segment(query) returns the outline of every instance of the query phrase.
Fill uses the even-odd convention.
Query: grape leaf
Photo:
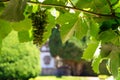
[[[12,28],[17,31],[28,30],[32,28],[32,23],[31,19],[27,18],[26,17],[23,21],[17,22],[12,22]]]
[[[68,1],[66,0],[46,0],[42,3],[46,4],[50,4],[61,5],[66,5],[64,4]]]
[[[1,20],[0,18],[0,37],[3,39],[4,38],[10,33],[12,29],[9,22],[8,22],[4,20]]]
[[[81,39],[86,35],[88,30],[87,19],[80,17],[77,21],[77,22],[76,26],[75,24],[76,28],[74,32],[74,36],[75,36],[79,39]]]
[[[120,1],[118,0],[117,1],[115,0],[117,2],[114,2],[113,9],[115,9],[115,12],[118,13],[120,12]]]
[[[10,0],[10,2],[9,2],[7,7],[5,9],[0,17],[3,19],[10,21],[19,21],[24,19],[24,17],[23,13],[26,6],[26,4],[27,0]]]
[[[96,23],[92,18],[90,21],[90,35],[94,37],[97,37],[97,35],[99,31],[99,27],[98,23]]]
[[[92,69],[97,73],[99,73],[99,66],[101,62],[101,58],[102,60],[101,56],[99,56],[93,60],[92,63]]]
[[[80,0],[71,0],[71,1],[74,5],[78,3],[77,2]]]
[[[90,7],[92,0],[78,0],[77,4],[76,2],[76,7],[81,8],[90,8]]]
[[[45,43],[48,39],[50,37],[52,28],[56,27],[55,26],[55,17],[50,14],[50,12],[48,12],[49,15],[47,17],[48,21],[47,19],[47,26],[45,28],[46,31],[44,32],[43,37],[43,43]]]
[[[60,24],[61,25],[60,29],[62,37],[63,42],[65,42],[67,40],[72,36],[73,36],[73,34],[75,30],[76,26],[75,26],[77,22],[78,18],[79,13],[78,15],[78,13],[64,13],[66,14],[62,14],[57,18],[56,23]]]
[[[120,46],[120,36],[118,35],[116,36],[114,36],[116,37],[112,39],[111,42],[112,43],[118,46]]]
[[[112,30],[109,30],[101,32],[98,36],[98,39],[103,41],[104,42],[110,41],[111,40],[115,38],[116,37],[116,33]]]
[[[92,59],[95,52],[99,44],[99,42],[98,41],[94,41],[90,43],[89,43],[87,48],[85,50],[83,54],[83,57],[81,58],[88,60]]]
[[[0,52],[1,54],[2,42],[2,38],[0,36]]]
[[[18,37],[20,42],[27,42],[33,40],[33,36],[31,35],[29,34],[31,34],[30,31],[19,31],[18,33]]]
[[[120,60],[119,56],[120,52],[119,48],[115,47],[110,54],[110,70],[112,74],[115,78],[118,76],[118,69],[120,65],[119,60],[120,62]]]

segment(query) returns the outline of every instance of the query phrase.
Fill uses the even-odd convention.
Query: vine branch
[[[66,6],[62,5],[50,4],[46,4],[38,2],[30,1],[27,2],[29,3],[36,4],[40,4],[40,6],[42,6],[46,7],[44,6],[49,7],[55,6],[53,7],[65,8],[63,9],[67,8],[72,9],[79,11],[81,11],[85,13],[93,15],[99,17],[101,16],[113,18],[119,18],[120,20],[120,17],[116,16],[114,16],[111,14],[105,14],[97,13],[90,11],[86,11],[88,10],[81,9],[74,7]]]

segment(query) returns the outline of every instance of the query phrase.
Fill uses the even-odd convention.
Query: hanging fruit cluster
[[[39,47],[42,43],[43,41],[43,35],[45,31],[45,27],[47,23],[47,17],[46,10],[43,10],[42,9],[38,10],[38,11],[34,13],[30,13],[32,14],[28,17],[32,19],[33,29],[33,34],[34,40],[33,41],[35,45],[36,43]]]

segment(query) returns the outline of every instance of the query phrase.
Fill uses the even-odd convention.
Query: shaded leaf
[[[46,0],[42,3],[47,4],[51,4],[62,5],[66,5],[64,4],[68,1],[66,0]]]
[[[111,43],[116,44],[114,45],[120,46],[120,36],[118,35],[114,37],[111,41]]]
[[[118,76],[118,72],[119,70],[118,69],[120,65],[120,61],[119,63],[120,59],[119,56],[120,52],[119,48],[115,47],[110,54],[110,70],[112,74],[115,78]]]
[[[110,13],[111,10],[108,8],[110,8],[106,0],[92,0],[91,4],[91,8],[93,11],[93,12],[105,14],[108,13]]]
[[[116,33],[112,30],[109,30],[101,32],[98,36],[98,39],[103,41],[104,42],[110,41],[111,40],[115,38],[116,37]]]
[[[92,0],[78,0],[77,4],[76,2],[76,7],[81,8],[89,8],[91,4]]]
[[[10,3],[9,1],[8,5],[5,9],[0,17],[3,19],[10,21],[19,21],[24,19],[24,17],[23,13],[26,6],[26,1],[28,0],[10,0]]]
[[[0,52],[1,54],[2,42],[2,38],[0,36]]]

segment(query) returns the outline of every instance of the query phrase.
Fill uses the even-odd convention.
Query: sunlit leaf
[[[87,48],[85,50],[83,54],[83,59],[89,60],[92,59],[95,52],[99,44],[100,43],[96,41],[92,41],[94,42],[89,43]]]
[[[75,36],[79,39],[81,39],[87,34],[88,28],[87,22],[85,18],[80,17],[77,21],[77,22],[76,26],[75,24],[76,28],[74,31],[74,36]]]
[[[50,14],[46,17],[48,17],[47,20],[48,18],[47,22],[48,22],[46,27],[45,28],[46,31],[44,32],[43,37],[43,43],[45,43],[49,38],[50,37],[52,28],[56,27],[55,26],[55,17],[53,16],[49,13],[47,14]]]
[[[57,17],[59,18],[55,21],[62,26],[60,28],[60,29],[63,42],[64,42],[70,38],[72,35],[73,37],[73,34],[75,30],[76,26],[75,26],[77,22],[78,18],[78,13],[66,13],[59,16],[61,17]]]
[[[13,22],[12,24],[12,28],[17,31],[27,30],[31,29],[32,25],[32,21],[28,18],[26,18],[22,21],[18,22]]]
[[[101,56],[99,56],[93,60],[92,65],[92,69],[97,73],[99,73],[99,66],[101,62],[101,58],[102,60]]]
[[[10,33],[12,29],[9,22],[8,22],[4,20],[1,20],[0,18],[0,37],[3,39],[4,38]]]
[[[18,33],[18,37],[20,42],[27,42],[32,40],[33,38],[33,36],[29,34],[31,33],[28,31],[19,31]]]
[[[96,37],[99,31],[99,27],[98,23],[97,23],[92,19],[91,18],[90,25],[90,35],[94,37]]]

